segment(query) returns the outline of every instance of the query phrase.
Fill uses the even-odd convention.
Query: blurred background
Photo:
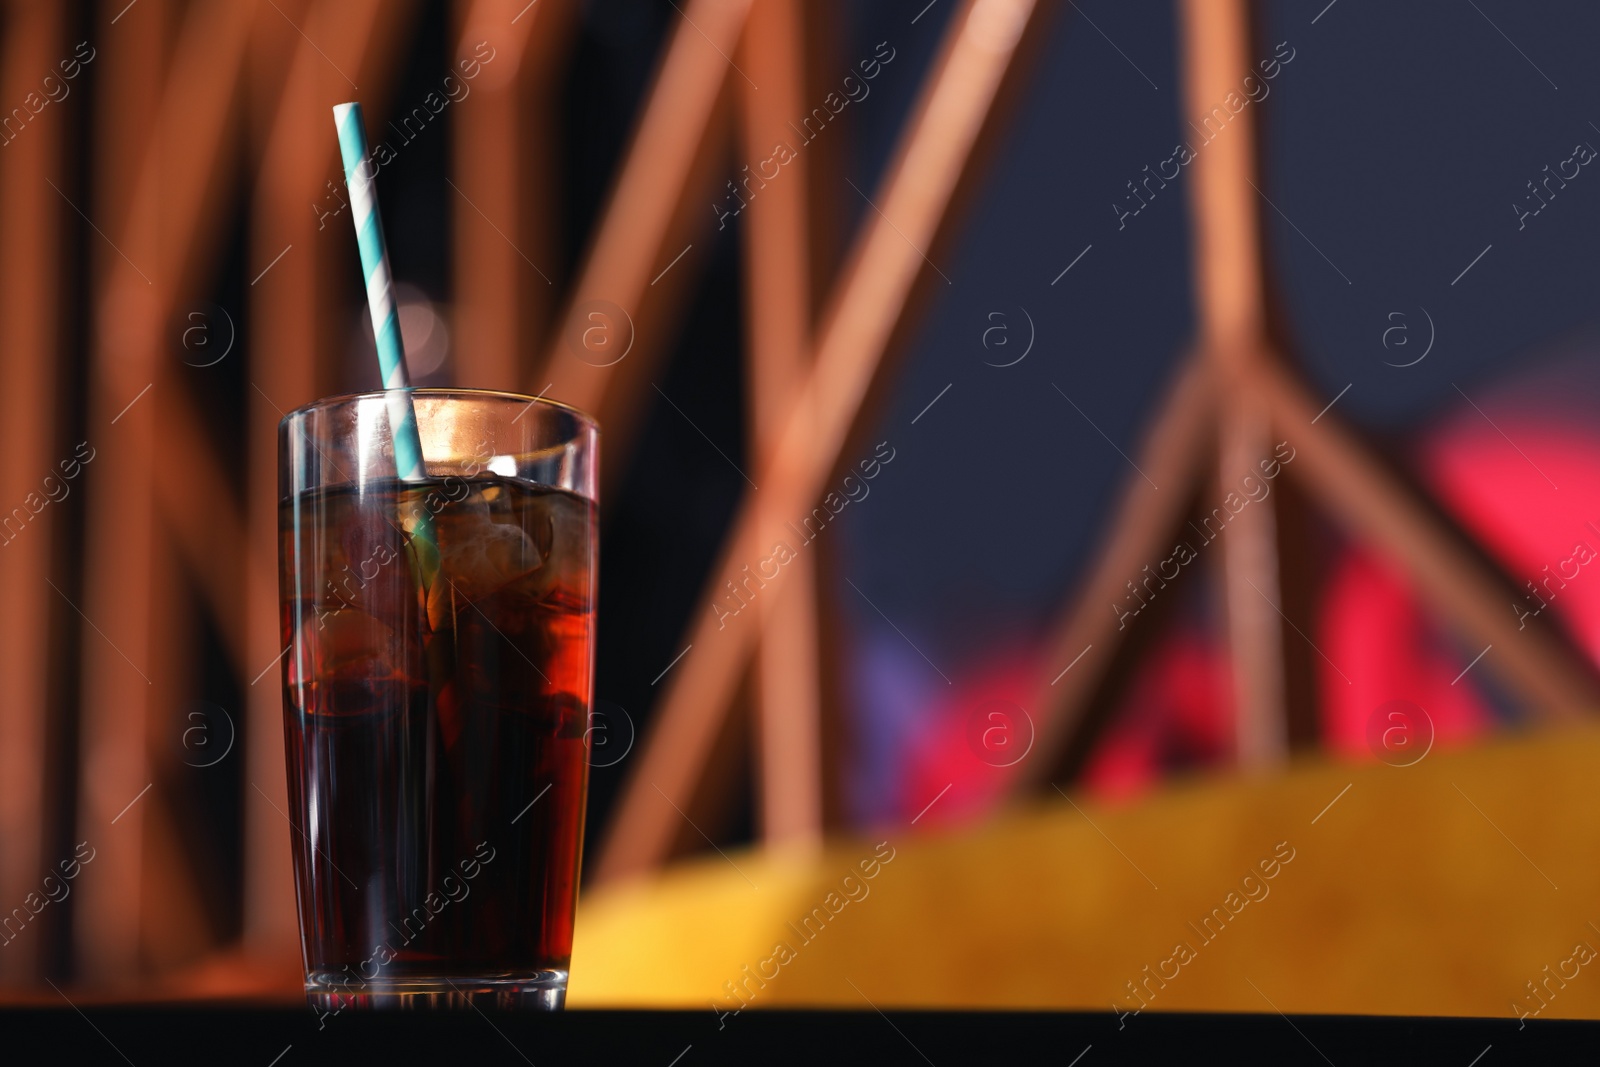
[[[1600,943],[1600,806],[1590,794],[1600,691],[1600,432],[1596,153],[1600,12],[1573,4],[1282,2],[639,0],[122,0],[60,4],[9,0],[0,12],[0,570],[9,601],[0,655],[0,978],[18,999],[64,983],[104,998],[301,995],[283,770],[276,553],[277,421],[312,398],[378,385],[330,106],[359,98],[369,117],[413,383],[511,389],[591,410],[604,425],[600,625],[589,819],[571,1003],[712,1006],[831,1003],[1583,1015],[1600,1011],[1579,970]],[[867,894],[833,908],[842,875],[888,853]],[[742,975],[787,938],[797,958],[758,986]],[[822,906],[838,934],[802,941],[792,924]],[[64,894],[43,879],[74,856],[83,866]]]

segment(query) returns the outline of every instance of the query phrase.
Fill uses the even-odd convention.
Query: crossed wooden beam
[[[246,824],[245,942],[270,952],[294,940],[296,928],[288,862],[278,683],[276,426],[283,413],[331,390],[344,332],[337,316],[348,281],[347,249],[322,232],[315,208],[337,168],[328,107],[359,92],[375,100],[379,118],[417,5],[308,0],[192,6],[170,34],[159,0],[123,17],[107,11],[98,31],[106,123],[88,213],[109,236],[95,257],[90,434],[101,447],[90,485],[84,615],[101,633],[83,640],[82,779],[78,830],[96,843],[99,877],[79,887],[73,938],[83,975],[92,980],[182,960],[206,948],[199,887],[160,786],[185,725],[181,712],[193,640],[174,629],[190,624],[179,569],[193,578],[219,629],[235,675],[248,683]],[[262,269],[249,288],[251,335],[238,339],[236,358],[249,358],[248,474],[242,495],[219,463],[176,369],[174,322],[214,269],[243,153],[237,134],[246,128],[260,144],[249,222],[252,250],[263,268],[279,248],[298,259],[290,269]],[[482,38],[497,48],[494,76],[476,83],[472,129],[504,132],[523,108],[542,110],[538,74],[550,69],[543,41],[558,50],[576,12],[571,4],[546,3],[524,16],[504,0],[458,3],[457,24],[467,52]],[[462,185],[496,210],[530,168],[525,156],[507,151],[474,158],[458,143]],[[459,225],[461,289],[477,292],[481,269],[505,258],[477,229]],[[510,315],[476,317],[491,333],[475,350],[517,351],[518,337],[494,333]],[[218,337],[239,323],[209,322]]]
[[[1539,716],[1562,717],[1600,708],[1600,684],[1591,665],[1550,625],[1520,629],[1509,606],[1520,599],[1515,587],[1470,540],[1376,457],[1332,408],[1314,399],[1268,330],[1256,160],[1255,112],[1248,106],[1199,152],[1189,175],[1199,336],[1140,449],[1138,464],[1161,489],[1153,492],[1143,478],[1130,478],[1078,596],[1053,628],[1051,663],[1073,668],[1040,680],[1034,700],[1042,759],[1026,765],[1015,786],[1025,791],[1081,769],[1114,695],[1126,633],[1115,609],[1153,566],[1170,555],[1195,499],[1216,503],[1284,439],[1296,452],[1282,472],[1353,534],[1379,550],[1408,575],[1438,614],[1474,644],[1493,645],[1494,655],[1485,661]],[[1280,765],[1294,742],[1314,743],[1315,732],[1291,727],[1314,719],[1289,687],[1286,645],[1300,650],[1312,620],[1291,618],[1294,586],[1310,577],[1284,560],[1294,547],[1280,528],[1280,494],[1252,504],[1229,523],[1221,541],[1229,646],[1236,692],[1235,749],[1242,767]],[[1185,110],[1199,124],[1253,69],[1247,0],[1183,0],[1182,19]]]
[[[1307,389],[1276,354],[1267,323],[1255,165],[1254,115],[1246,109],[1195,165],[1191,177],[1200,335],[1143,447],[1140,466],[1164,488],[1152,494],[1143,478],[1132,481],[1078,595],[1053,631],[1057,663],[1082,662],[1040,685],[1035,701],[1040,755],[1015,780],[1021,790],[1081,764],[1111,699],[1106,685],[1121,646],[1112,605],[1145,564],[1164,557],[1205,473],[1249,472],[1282,434],[1299,453],[1292,473],[1325,508],[1404,567],[1428,599],[1465,634],[1502,650],[1492,665],[1540,714],[1561,715],[1600,705],[1595,673],[1554,630],[1512,627],[1510,583],[1471,543],[1372,455],[1334,412],[1320,412]],[[692,622],[686,656],[671,678],[595,869],[600,880],[642,873],[667,860],[714,784],[707,770],[742,673],[759,641],[772,641],[770,611],[729,621],[712,607],[724,584],[769,555],[785,517],[806,513],[863,416],[863,404],[925,262],[917,250],[931,245],[949,215],[950,195],[1014,54],[1017,39],[1035,17],[1034,4],[967,4],[951,18],[949,33],[881,189],[814,335],[815,356],[770,453],[757,448],[760,489],[746,495]],[[1230,525],[1223,553],[1229,645],[1236,685],[1236,749],[1241,766],[1268,766],[1281,762],[1309,709],[1292,706],[1284,590],[1306,576],[1284,571],[1278,508],[1272,501]],[[1182,6],[1186,109],[1201,117],[1250,71],[1248,8],[1244,0],[1187,0]],[[762,781],[781,781],[786,771],[807,781],[791,785],[793,811],[815,811],[813,743],[787,751],[773,745],[761,749]],[[760,591],[774,605],[811,575],[785,568]],[[791,729],[816,737],[815,713],[788,718]],[[754,241],[778,240],[782,213],[778,216]],[[630,387],[615,373],[600,389]],[[765,269],[752,246],[752,275]]]
[[[967,3],[951,15],[946,37],[884,178],[815,329],[810,357],[768,451],[758,448],[757,489],[745,497],[692,620],[688,654],[672,672],[596,866],[596,878],[609,879],[647,870],[666,860],[685,827],[684,810],[696,811],[710,782],[704,773],[741,677],[761,637],[761,615],[742,612],[731,620],[714,608],[724,584],[771,557],[775,543],[793,541],[783,522],[808,513],[863,414],[864,404],[927,262],[922,251],[935,243],[1017,47],[1037,8],[1031,0],[985,0]],[[782,779],[784,761],[798,757],[810,781],[818,780],[805,751],[784,752],[775,743],[767,749],[763,780]],[[788,594],[796,574],[785,564],[759,593],[775,603]],[[614,371],[606,384],[619,389],[629,379]]]

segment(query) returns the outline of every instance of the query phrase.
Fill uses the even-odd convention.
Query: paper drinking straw
[[[409,392],[410,386],[391,283],[392,276],[367,158],[368,150],[361,105],[354,101],[333,107],[352,214],[357,237],[382,378],[387,397],[398,475],[405,481],[419,481],[426,478],[418,429]]]
[[[392,276],[367,155],[368,149],[361,104],[349,101],[333,107],[353,222],[355,227],[390,422],[397,473],[402,481],[419,482],[427,477],[413,404],[398,318],[391,285]],[[420,511],[413,533],[427,584],[436,571],[438,553],[430,516]]]

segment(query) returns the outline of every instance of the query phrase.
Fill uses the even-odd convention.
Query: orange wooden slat
[[[551,384],[547,395],[596,415],[607,435],[607,468],[615,467],[637,401],[649,389],[651,365],[662,346],[666,315],[663,309],[690,265],[673,259],[695,256],[683,234],[702,228],[711,220],[709,195],[703,204],[691,202],[709,182],[710,165],[720,157],[721,129],[718,106],[726,81],[741,76],[729,66],[747,14],[748,0],[690,0],[672,34],[618,178],[576,284],[547,347],[543,368],[529,381],[534,393]],[[592,323],[603,327],[614,341],[626,334],[633,344],[625,358],[604,367],[600,355],[581,350],[578,340]],[[608,310],[593,310],[602,301],[621,310],[622,320]]]
[[[1180,25],[1185,113],[1206,138],[1191,166],[1190,182],[1193,271],[1201,350],[1215,363],[1224,380],[1250,374],[1261,361],[1266,330],[1258,203],[1252,183],[1255,172],[1255,109],[1247,107],[1235,114],[1224,103],[1235,96],[1239,79],[1252,68],[1247,0],[1184,0]],[[1281,762],[1288,754],[1280,580],[1276,538],[1276,498],[1267,497],[1240,514],[1224,540],[1222,562],[1235,706],[1235,749],[1242,766],[1264,766]],[[1265,413],[1249,397],[1226,384],[1218,391],[1219,451],[1215,494],[1221,499],[1270,454]]]
[[[796,539],[776,516],[802,516],[819,495],[857,417],[916,282],[929,267],[922,250],[931,248],[1020,38],[1036,9],[1031,0],[978,0],[955,12],[942,48],[867,219],[818,330],[814,366],[798,394],[775,451],[756,479],[762,501],[744,500],[692,621],[688,653],[672,671],[597,866],[603,880],[646,871],[666,860],[682,817],[673,806],[689,803],[758,630],[745,612],[728,619],[724,585],[775,556],[774,545]],[[757,595],[772,597],[786,576],[782,566]]]
[[[573,4],[548,1],[528,8],[525,0],[460,0],[462,28],[455,57],[480,71],[475,79],[461,80],[468,92],[453,116],[453,160],[450,191],[455,245],[453,326],[454,380],[463,386],[517,391],[524,386],[535,340],[542,337],[554,299],[553,184],[556,179],[554,109],[556,57],[562,54],[579,17]],[[475,59],[478,51],[492,57],[486,66]]]
[[[811,326],[809,185],[811,168],[804,152],[766,178],[775,147],[793,140],[787,123],[805,112],[805,17],[798,0],[766,0],[753,6],[744,33],[741,66],[760,73],[763,86],[759,91],[740,79],[733,83],[742,105],[742,155],[753,169],[738,177],[753,201],[737,217],[744,236],[752,453],[759,468],[771,460],[794,394],[807,375]],[[821,706],[814,559],[804,556],[794,561],[786,589],[762,603],[761,636],[754,663],[759,812],[762,837],[769,844],[813,849],[822,837]]]
[[[94,849],[94,865],[75,887],[74,946],[79,972],[90,982],[133,971],[137,961],[143,852],[142,814],[134,800],[152,783],[145,745],[146,718],[151,708],[148,675],[152,562],[155,532],[152,479],[156,426],[145,390],[155,381],[161,297],[155,292],[157,208],[128,177],[156,165],[167,42],[167,4],[156,3],[110,27],[110,13],[102,13],[97,60],[101,103],[96,132],[98,167],[89,192],[88,214],[109,237],[89,250],[95,300],[87,435],[97,456],[87,478],[86,552],[80,637],[83,671],[80,717],[80,789],[77,837]],[[105,49],[103,36],[115,30],[118,49]]]
[[[50,820],[46,807],[46,718],[50,697],[48,641],[51,617],[70,612],[47,583],[58,508],[56,493],[79,491],[82,483],[63,479],[57,464],[73,455],[55,456],[58,347],[55,312],[59,302],[63,212],[70,211],[49,183],[63,184],[60,151],[66,117],[48,106],[0,151],[0,201],[7,215],[0,233],[0,388],[9,403],[0,427],[0,587],[7,591],[8,613],[16,621],[0,644],[0,676],[7,680],[0,698],[0,900],[20,902],[40,889],[42,876],[56,861],[42,852]],[[60,8],[16,1],[6,4],[4,50],[0,55],[0,99],[20,101],[38,89],[40,64],[69,56]],[[0,979],[21,979],[35,974],[43,941],[40,930],[8,930],[5,951],[0,953]]]
[[[1255,179],[1255,108],[1247,107],[1233,115],[1224,103],[1232,93],[1236,98],[1240,79],[1254,70],[1246,0],[1181,0],[1179,29],[1183,80],[1183,114],[1207,140],[1198,148],[1188,181],[1191,208],[1194,278],[1200,350],[1234,370],[1260,357],[1265,309],[1262,285],[1260,224]],[[1225,124],[1212,114],[1215,108],[1228,118]]]
[[[1284,635],[1283,597],[1277,544],[1277,497],[1258,499],[1229,520],[1220,546],[1234,694],[1234,753],[1239,766],[1248,769],[1278,767],[1287,759],[1289,742]],[[1214,519],[1212,509],[1221,507],[1225,515],[1232,514],[1226,503],[1230,495],[1239,499],[1241,480],[1250,475],[1260,482],[1259,462],[1272,460],[1273,446],[1267,409],[1252,394],[1219,396],[1217,469],[1199,520]],[[1294,623],[1304,632],[1311,622],[1303,618]]]

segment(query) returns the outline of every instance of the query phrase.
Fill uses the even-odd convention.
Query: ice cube
[[[527,503],[528,524],[534,538],[539,542],[546,557],[542,566],[517,580],[515,586],[518,591],[538,601],[545,600],[558,591],[579,610],[587,610],[590,577],[589,556],[591,550],[590,505],[584,499],[565,493],[551,492],[534,498]]]
[[[353,511],[340,530],[341,564],[337,569],[330,567],[327,592],[346,605],[358,608],[380,619],[398,620],[403,617],[407,599],[415,596],[416,587],[405,534],[388,520],[387,516],[375,510],[358,509]]]
[[[477,493],[460,506],[441,513],[434,525],[440,554],[440,571],[428,593],[428,619],[435,630],[443,629],[458,611],[543,566],[547,554],[518,526],[494,521],[488,503]]]
[[[306,617],[300,627],[298,647],[292,650],[291,681],[296,684],[311,682],[365,681],[392,677],[400,666],[395,632],[372,615],[352,608],[344,608]]]

